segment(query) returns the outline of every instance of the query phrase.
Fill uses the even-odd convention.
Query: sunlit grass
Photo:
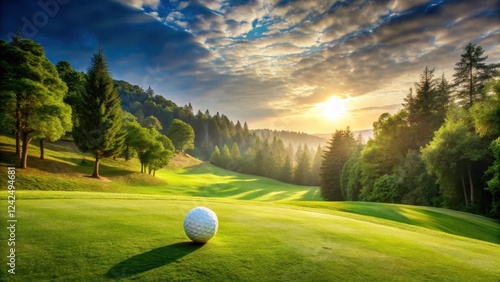
[[[407,224],[396,222],[388,227],[385,219],[375,224],[370,216],[346,217],[344,212],[308,208],[301,210],[289,205],[227,199],[171,197],[109,193],[23,191],[18,202],[20,228],[17,235],[19,272],[12,281],[42,281],[47,280],[102,281],[128,279],[143,281],[201,280],[206,281],[394,281],[478,281],[497,281],[500,274],[500,245],[492,244],[438,232],[426,232],[424,228],[404,228]],[[207,206],[217,213],[220,223],[217,235],[206,245],[192,245],[183,232],[182,221],[188,210],[199,205]],[[45,199],[59,194],[65,194],[63,199]]]

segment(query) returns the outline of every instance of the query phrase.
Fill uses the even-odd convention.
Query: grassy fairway
[[[74,193],[48,192],[53,195],[66,194],[60,199],[44,199],[47,193],[39,192],[23,192],[18,201],[19,228],[17,234],[18,273],[12,281],[109,281],[127,279],[146,281],[192,280],[217,281],[356,281],[364,280],[391,281],[497,281],[500,276],[500,245],[469,239],[396,222],[388,226],[382,218],[377,224],[368,216],[348,217],[344,212],[317,210],[301,210],[294,206],[248,201],[177,197],[151,197],[136,195],[96,193]],[[183,233],[182,222],[187,211],[198,205],[208,206],[217,213],[220,223],[218,234],[206,245],[192,245]],[[2,245],[6,238],[2,235]]]
[[[30,169],[17,170],[16,179],[16,272],[15,276],[0,271],[0,281],[118,281],[127,280],[150,281],[438,281],[497,281],[500,277],[500,225],[498,221],[471,214],[435,208],[373,203],[313,201],[319,199],[318,188],[291,185],[264,178],[230,172],[190,158],[177,156],[168,169],[160,170],[155,178],[149,175],[137,173],[138,161],[103,160],[102,174],[109,179],[102,181],[85,177],[92,171],[92,161],[81,164],[82,157],[71,143],[60,142],[47,145],[45,161],[32,156],[29,160]],[[191,244],[183,231],[182,223],[187,212],[195,206],[207,206],[218,214],[220,225],[218,233],[207,245]],[[0,136],[0,175],[6,176],[6,166],[14,162],[12,138]],[[0,251],[7,245],[8,233],[0,232]],[[6,212],[0,212],[0,221],[6,223]],[[38,147],[31,145],[31,154],[36,156]],[[0,196],[4,208],[7,196],[6,192]],[[0,261],[4,265],[7,261],[7,250]]]

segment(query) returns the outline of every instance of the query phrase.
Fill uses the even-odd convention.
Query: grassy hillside
[[[138,161],[104,160],[101,172],[106,180],[91,179],[92,161],[78,152],[70,141],[46,145],[46,160],[37,160],[38,148],[34,145],[30,146],[29,170],[17,170],[16,214],[19,221],[16,233],[16,253],[18,272],[15,276],[0,271],[0,281],[119,281],[123,280],[154,281],[199,280],[206,281],[358,281],[363,280],[386,281],[497,281],[500,276],[500,222],[480,216],[438,208],[358,202],[319,202],[318,188],[291,185],[264,178],[230,172],[186,156],[176,156],[167,169],[160,170],[155,177],[138,173]],[[220,225],[218,233],[207,245],[191,244],[184,233],[182,223],[187,212],[195,206],[207,206],[218,214]],[[0,136],[0,174],[5,176],[6,166],[16,162],[12,138]],[[0,234],[0,244],[5,246],[8,234],[4,232]],[[8,193],[1,193],[0,200],[5,203]],[[0,221],[5,222],[7,213],[0,213]],[[0,262],[7,263],[6,254]]]
[[[61,141],[54,143],[46,142],[45,160],[39,160],[39,148],[36,143],[30,144],[29,151],[28,170],[18,170],[19,189],[28,190],[67,191],[82,191],[159,194],[168,195],[215,197],[265,201],[284,200],[320,200],[319,187],[308,187],[293,185],[262,177],[241,174],[225,170],[200,161],[188,156],[176,155],[167,168],[159,170],[154,178],[147,174],[140,174],[140,163],[135,159],[129,161],[108,159],[104,159],[101,163],[101,175],[107,179],[103,181],[88,178],[93,169],[92,157],[80,153],[72,142]],[[14,154],[14,139],[6,136],[0,136],[0,172],[4,173],[7,165],[18,164]]]
[[[500,245],[474,240],[396,222],[388,226],[385,220],[375,223],[368,216],[348,217],[344,212],[302,209],[281,204],[226,199],[149,196],[87,192],[52,192],[24,191],[18,203],[18,217],[23,220],[17,234],[19,271],[12,281],[115,281],[125,279],[144,281],[190,280],[203,281],[406,281],[497,281],[500,276]],[[218,214],[220,225],[217,235],[206,245],[191,244],[183,232],[182,223],[187,210],[200,205],[207,206]],[[45,199],[46,194],[66,194],[65,198]],[[6,238],[2,232],[2,245]]]

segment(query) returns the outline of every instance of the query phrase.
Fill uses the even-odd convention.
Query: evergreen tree
[[[229,149],[227,145],[224,145],[222,150],[220,159],[221,164],[220,166],[224,168],[226,168],[230,167],[230,164],[232,160],[231,154]]]
[[[124,140],[124,135],[121,131],[122,117],[121,101],[115,88],[101,47],[95,55],[94,54],[87,72],[87,82],[85,86],[85,90],[82,94],[81,106],[77,108],[76,113],[78,117],[79,123],[73,130],[74,139],[79,149],[85,152],[91,152],[95,157],[95,163],[92,177],[96,178],[100,178],[99,171],[99,160],[104,157],[111,157],[116,155],[121,151]]]
[[[322,146],[318,145],[312,162],[311,173],[311,185],[318,186],[319,184],[319,178],[321,166],[323,151]]]
[[[341,189],[340,184],[342,169],[344,165],[353,153],[356,147],[356,141],[351,131],[348,127],[346,130],[337,130],[333,135],[324,154],[320,174],[320,188],[322,196],[325,200],[344,200]]]
[[[238,162],[240,161],[242,157],[240,152],[238,144],[236,142],[232,145],[230,153],[231,157],[234,162]]]
[[[285,160],[282,167],[281,168],[281,175],[279,179],[284,182],[291,183],[293,179],[293,165],[288,154],[285,156]]]
[[[485,62],[489,56],[483,56],[484,50],[481,46],[477,46],[470,42],[465,48],[464,52],[461,56],[460,61],[455,64],[454,83],[457,93],[456,97],[463,107],[469,108],[477,101],[482,100],[482,89],[488,80],[498,75],[498,70],[500,64],[486,64]]]
[[[310,172],[310,159],[309,150],[306,143],[304,146],[301,151],[301,155],[296,166],[294,176],[294,183],[301,185],[307,185],[309,184]]]
[[[418,149],[428,143],[432,138],[434,132],[440,127],[444,120],[444,115],[448,102],[448,95],[449,93],[447,83],[444,77],[439,81],[434,78],[434,69],[430,69],[426,66],[421,75],[420,81],[415,84],[415,96],[410,89],[410,94],[405,100],[404,106],[408,113],[408,121],[412,129],[415,133],[415,144],[408,144],[408,148]]]
[[[210,159],[210,163],[215,165],[217,166],[221,166],[221,155],[220,150],[217,145],[216,145]]]

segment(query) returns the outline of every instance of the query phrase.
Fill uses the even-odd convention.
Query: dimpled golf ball
[[[211,210],[205,207],[197,207],[188,212],[184,220],[184,229],[186,234],[192,241],[200,243],[205,243],[209,240],[216,234],[218,227],[218,219],[215,213]]]

